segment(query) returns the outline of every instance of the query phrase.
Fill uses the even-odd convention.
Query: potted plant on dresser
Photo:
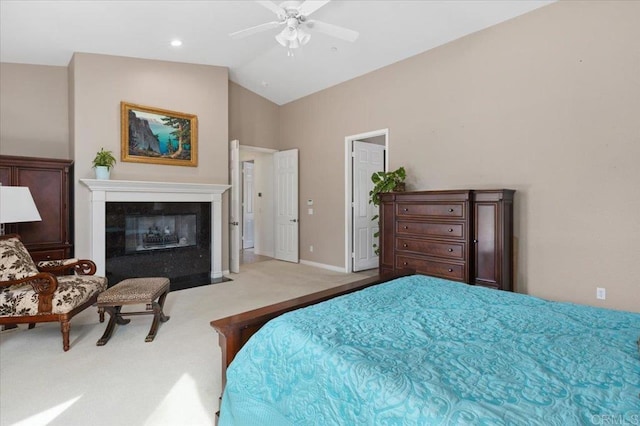
[[[103,147],[97,153],[93,161],[93,168],[95,168],[96,175],[96,179],[100,179],[104,180],[110,178],[110,169],[114,166],[116,162],[116,158],[113,156],[112,151],[105,151]]]

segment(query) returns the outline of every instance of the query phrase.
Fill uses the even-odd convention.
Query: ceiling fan
[[[262,24],[229,34],[230,37],[237,39],[282,26],[284,26],[283,30],[275,36],[277,42],[288,49],[288,56],[293,56],[292,50],[309,43],[311,36],[304,28],[321,32],[334,37],[353,42],[358,39],[359,32],[321,21],[308,19],[311,14],[330,2],[329,0],[286,1],[278,5],[269,0],[255,0],[260,4],[277,15],[278,20]]]

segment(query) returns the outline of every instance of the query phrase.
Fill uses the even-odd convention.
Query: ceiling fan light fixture
[[[275,36],[276,41],[281,45],[284,47],[287,47],[288,45],[288,40],[284,37],[282,32]]]
[[[233,38],[240,38],[260,32],[284,26],[281,32],[274,36],[277,42],[282,46],[288,49],[288,55],[293,56],[292,50],[308,44],[312,35],[302,29],[303,27],[324,33],[347,41],[354,42],[360,34],[356,31],[313,19],[309,20],[309,16],[317,10],[330,2],[332,0],[309,0],[285,1],[278,6],[273,0],[255,0],[260,4],[277,15],[278,20],[262,24],[229,34]]]
[[[298,29],[298,35],[297,39],[301,46],[302,46],[306,45],[309,41],[311,37],[311,35],[301,29]]]
[[[286,39],[290,41],[296,40],[298,36],[298,30],[295,28],[288,27],[282,32],[286,34],[285,37]]]

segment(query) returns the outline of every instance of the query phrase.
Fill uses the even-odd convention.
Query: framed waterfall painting
[[[121,159],[125,162],[133,162],[197,167],[197,115],[183,113],[156,108],[121,102]]]

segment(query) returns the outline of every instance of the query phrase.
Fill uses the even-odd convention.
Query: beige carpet
[[[25,326],[0,333],[0,425],[108,426],[153,425],[181,426],[186,425],[212,425],[220,393],[220,352],[217,335],[209,324],[211,320],[328,288],[372,275],[375,271],[353,274],[344,274],[303,265],[270,260],[242,266],[240,274],[231,274],[233,281],[173,292],[167,298],[164,312],[172,318],[161,326],[153,343],[143,342],[151,323],[151,316],[134,316],[128,325],[118,326],[106,346],[98,347],[94,344],[102,336],[106,322],[100,325],[95,308],[89,308],[71,321],[71,350],[63,353],[60,329],[58,323],[40,324],[28,331]],[[127,310],[139,310],[145,306],[134,306]]]

